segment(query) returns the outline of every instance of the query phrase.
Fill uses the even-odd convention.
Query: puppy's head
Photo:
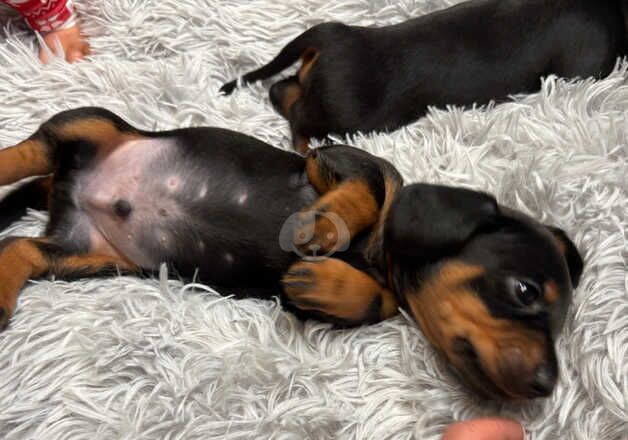
[[[403,187],[391,208],[385,227],[384,249],[388,259],[391,284],[401,303],[412,315],[431,343],[445,355],[463,381],[470,387],[485,397],[519,399],[547,396],[551,393],[556,382],[558,368],[554,345],[556,336],[562,326],[573,288],[577,286],[582,270],[582,260],[575,246],[560,229],[545,226],[520,213],[501,206],[489,195],[469,190],[422,184]]]

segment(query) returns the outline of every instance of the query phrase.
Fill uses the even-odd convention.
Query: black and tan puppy
[[[42,238],[8,237],[0,242],[0,315],[5,326],[16,307],[18,293],[29,278],[51,275],[67,278],[150,271],[166,261],[183,276],[191,276],[197,270],[200,279],[227,292],[265,297],[280,291],[283,302],[297,313],[343,325],[356,325],[380,321],[396,314],[399,305],[407,309],[435,347],[442,351],[467,384],[483,395],[498,398],[529,398],[549,395],[557,378],[557,362],[553,345],[583,266],[574,244],[558,229],[548,228],[527,217],[498,205],[492,196],[469,190],[422,184],[405,185],[390,163],[349,146],[333,146],[312,151],[307,158],[271,147],[251,137],[219,128],[192,128],[161,132],[139,131],[108,111],[96,108],[82,108],[58,114],[43,124],[28,140],[0,151],[0,186],[31,176],[39,176],[0,201],[0,229],[21,216],[26,203],[49,209],[50,219]]]
[[[474,0],[396,25],[379,28],[349,26],[339,23],[323,23],[308,30],[291,42],[268,64],[243,76],[242,83],[249,83],[273,76],[300,59],[303,63],[296,75],[275,83],[270,90],[270,98],[277,109],[290,123],[295,148],[302,152],[306,151],[309,138],[363,131],[393,130],[419,118],[426,112],[427,106],[466,105],[503,99],[512,94],[537,90],[540,86],[540,77],[553,73],[563,77],[605,77],[612,69],[618,56],[626,54],[626,30],[623,13],[628,0]],[[236,81],[224,85],[221,90],[229,95],[235,87]]]

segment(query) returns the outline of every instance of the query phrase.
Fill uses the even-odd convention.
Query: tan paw
[[[328,258],[318,261],[302,261],[293,265],[283,277],[282,282],[286,296],[293,305],[302,310],[319,312],[329,316],[353,323],[372,322],[384,319],[396,313],[396,303],[392,294],[367,274],[338,259]]]
[[[349,246],[351,237],[347,226],[340,216],[332,212],[326,212],[319,210],[309,210],[299,214],[294,233],[294,241],[297,247],[303,256],[317,257],[324,256],[330,256],[334,253],[346,250]]]

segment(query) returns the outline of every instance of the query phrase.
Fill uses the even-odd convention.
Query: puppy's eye
[[[528,281],[520,280],[514,280],[514,290],[518,300],[524,305],[528,306],[532,304],[537,301],[541,294],[540,290],[538,286]]]

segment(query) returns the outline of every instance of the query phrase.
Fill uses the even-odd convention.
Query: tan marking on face
[[[298,79],[301,84],[305,84],[309,76],[311,70],[314,65],[318,59],[320,55],[320,51],[314,48],[308,48],[301,57],[302,61],[302,65],[298,72]]]
[[[501,389],[510,388],[513,384],[507,382],[513,379],[529,377],[544,359],[546,349],[543,335],[508,320],[493,317],[478,295],[467,286],[468,282],[484,273],[484,268],[455,261],[445,264],[440,271],[426,280],[420,291],[406,295],[412,314],[430,342],[445,353],[454,366],[460,369],[465,361],[453,350],[456,339],[460,337],[465,338],[471,342],[478,356],[482,368]]]
[[[558,286],[555,282],[551,280],[545,283],[543,287],[544,287],[544,298],[546,303],[551,305],[557,301],[560,296],[560,290]]]

